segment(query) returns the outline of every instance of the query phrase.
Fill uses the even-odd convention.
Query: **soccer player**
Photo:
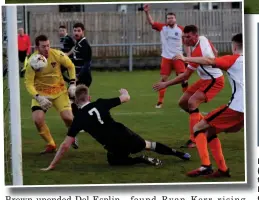
[[[190,58],[186,58],[180,55],[175,58],[185,61],[183,62],[191,62],[206,66],[211,65],[227,72],[232,90],[232,96],[228,104],[222,106],[212,111],[202,120],[194,126],[194,131],[195,139],[199,155],[202,163],[201,167],[186,174],[192,177],[207,175],[210,177],[230,177],[229,169],[226,164],[223,154],[220,141],[216,133],[225,132],[237,132],[243,128],[244,124],[244,91],[243,68],[243,44],[242,33],[232,36],[232,51],[233,55],[228,55],[216,58],[204,57]],[[209,145],[209,147],[219,169],[213,173],[209,156],[207,145]]]
[[[114,121],[110,113],[110,109],[129,101],[130,97],[127,90],[123,89],[120,90],[120,95],[121,96],[109,99],[98,99],[97,101],[90,103],[88,99],[89,89],[84,85],[78,85],[76,89],[76,102],[79,107],[79,110],[76,115],[65,139],[58,151],[55,157],[48,168],[42,170],[49,170],[55,168],[57,164],[69,148],[75,137],[82,129],[89,133],[94,138],[107,150],[107,160],[110,165],[133,165],[139,163],[144,163],[154,165],[160,165],[163,163],[158,159],[146,157],[148,156],[131,157],[130,154],[135,154],[145,149],[166,155],[173,155],[185,160],[189,160],[191,156],[187,153],[180,152],[158,142],[152,142],[145,140],[121,123]]]
[[[75,64],[76,68],[76,73],[77,79],[76,84],[83,84],[87,86],[89,88],[92,82],[91,67],[92,54],[92,50],[87,40],[84,35],[85,28],[83,24],[81,23],[75,23],[73,27],[73,33],[75,40],[76,38],[76,42],[75,46],[73,50],[73,63]],[[72,103],[72,110],[74,115],[75,115],[78,109],[75,103]]]
[[[182,61],[178,60],[172,60],[173,57],[183,51],[182,37],[183,31],[183,27],[178,25],[176,22],[176,15],[173,13],[167,13],[167,24],[163,23],[155,22],[152,18],[149,12],[151,7],[147,4],[143,6],[145,11],[148,23],[152,26],[152,28],[160,32],[160,36],[162,45],[162,58],[160,72],[161,77],[161,81],[163,82],[167,81],[171,73],[172,69],[174,69],[177,76],[178,75],[184,73],[185,69],[186,69],[185,65]],[[159,90],[159,94],[158,103],[156,104],[156,108],[161,108],[163,104],[166,88],[162,88],[164,89]],[[182,85],[183,93],[187,89],[188,85],[187,80],[182,80]],[[187,56],[190,56],[190,48],[184,45]]]
[[[32,118],[40,135],[47,143],[46,148],[42,153],[48,153],[55,152],[56,148],[56,144],[45,121],[45,114],[49,108],[53,105],[58,112],[59,112],[62,119],[67,127],[71,126],[73,119],[73,115],[71,111],[70,100],[69,102],[68,92],[72,95],[74,95],[76,86],[75,85],[75,67],[71,60],[61,51],[50,48],[50,43],[46,35],[39,35],[35,40],[36,50],[33,55],[38,53],[41,54],[47,58],[48,66],[39,71],[35,71],[30,65],[30,57],[26,68],[25,79],[25,84],[29,94],[33,97],[31,105],[32,114]],[[68,90],[67,89],[61,73],[61,65],[67,68],[69,73],[70,81],[70,86]],[[72,146],[76,148],[75,144]]]
[[[71,60],[73,57],[73,48],[75,44],[74,40],[68,35],[67,31],[66,26],[62,25],[59,27],[60,44],[60,48],[62,52],[66,53],[67,57],[68,55]],[[64,80],[69,83],[69,78],[67,69],[65,67],[61,67],[62,72]]]
[[[179,106],[189,114],[190,139],[181,147],[191,148],[195,148],[195,143],[193,131],[193,126],[199,122],[203,117],[199,111],[199,105],[202,103],[211,101],[224,87],[224,77],[222,72],[220,69],[214,68],[210,65],[205,67],[205,66],[194,63],[189,63],[187,68],[185,72],[181,74],[174,79],[166,82],[161,82],[154,85],[153,88],[157,91],[170,86],[178,84],[185,80],[187,81],[196,69],[200,79],[188,88],[180,99],[179,102]],[[213,45],[206,37],[198,35],[198,30],[196,26],[192,25],[187,25],[184,29],[183,39],[185,44],[193,48],[191,56],[194,57],[199,57],[203,56],[213,58],[217,55],[217,51]]]

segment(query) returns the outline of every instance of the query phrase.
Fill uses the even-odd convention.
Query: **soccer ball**
[[[36,55],[32,55],[32,57],[30,59],[30,65],[35,71],[39,71],[47,66],[48,63],[47,62],[46,56],[45,58],[43,55],[39,54],[34,54]]]

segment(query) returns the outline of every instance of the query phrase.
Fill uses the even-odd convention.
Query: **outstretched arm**
[[[187,68],[185,72],[179,75],[173,79],[165,82],[161,82],[157,83],[154,85],[153,84],[153,89],[156,91],[158,91],[162,89],[166,88],[172,85],[175,85],[181,83],[186,80],[188,80],[191,75],[193,72],[193,70],[192,70],[188,68]]]
[[[144,7],[144,11],[146,15],[147,20],[150,25],[153,25],[154,23],[154,21],[151,16],[149,12],[150,10],[150,5],[149,4],[145,4]]]
[[[53,160],[47,168],[40,169],[43,171],[48,171],[53,169],[56,167],[57,163],[59,163],[61,159],[62,159],[64,155],[69,149],[71,145],[74,141],[76,136],[79,132],[79,131],[83,129],[82,126],[82,119],[81,121],[79,117],[78,119],[76,115],[75,117],[70,128],[69,129],[66,137],[62,144],[60,146],[57,153],[56,154]]]
[[[48,171],[54,169],[57,163],[61,160],[64,155],[69,149],[71,145],[74,141],[74,138],[70,136],[67,136],[59,148],[58,151],[55,156],[53,160],[47,168],[40,169],[43,171]]]
[[[174,59],[178,59],[183,61],[184,62],[188,62],[195,63],[203,65],[215,65],[215,58],[203,57],[185,57],[182,55],[178,55],[173,58]]]

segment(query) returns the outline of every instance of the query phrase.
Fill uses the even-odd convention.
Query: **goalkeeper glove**
[[[47,110],[52,106],[52,102],[46,97],[45,96],[41,96],[37,94],[35,97],[36,101],[39,103],[41,108],[46,111]]]
[[[75,81],[70,81],[70,86],[69,84],[68,92],[70,97],[73,98],[75,97],[76,85]]]

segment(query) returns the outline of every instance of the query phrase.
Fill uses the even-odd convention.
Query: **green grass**
[[[245,6],[245,13],[248,14],[258,14],[259,12],[259,2],[256,0],[244,0]]]
[[[187,151],[193,156],[191,161],[185,162],[171,156],[164,156],[149,152],[146,154],[159,158],[163,161],[164,165],[160,167],[156,167],[143,165],[138,165],[130,167],[112,167],[107,164],[106,159],[106,152],[97,142],[86,133],[79,133],[80,148],[77,151],[71,148],[64,158],[54,171],[46,172],[39,171],[41,167],[47,167],[53,158],[53,155],[39,155],[39,152],[44,148],[44,143],[38,134],[32,122],[31,118],[30,103],[31,99],[24,87],[23,81],[21,84],[22,141],[23,159],[23,175],[25,185],[73,184],[102,184],[125,183],[166,183],[215,181],[201,178],[189,178],[185,176],[186,172],[198,167],[200,163],[196,149],[191,149]],[[187,140],[189,135],[188,116],[185,112],[181,112],[177,104],[178,100],[182,94],[180,86],[171,87],[167,91],[165,98],[165,103],[163,109],[155,109],[154,106],[157,100],[157,94],[152,89],[152,84],[156,82],[159,78],[159,71],[136,71],[131,73],[127,72],[93,72],[93,84],[91,87],[91,93],[93,100],[100,97],[106,98],[118,96],[118,90],[121,88],[127,88],[131,95],[131,101],[112,110],[115,119],[123,123],[146,139],[161,142],[173,147],[177,148]],[[228,166],[231,168],[232,178],[228,179],[219,179],[216,181],[245,181],[244,158],[244,131],[234,134],[223,134],[219,135],[222,142],[223,149]],[[66,134],[66,129],[63,123],[53,108],[47,113],[46,120],[48,125],[57,144],[62,142]],[[231,94],[230,87],[226,79],[226,86],[222,92],[211,102],[201,105],[200,111],[207,112],[229,101]],[[196,75],[191,78],[190,83],[198,79]]]

